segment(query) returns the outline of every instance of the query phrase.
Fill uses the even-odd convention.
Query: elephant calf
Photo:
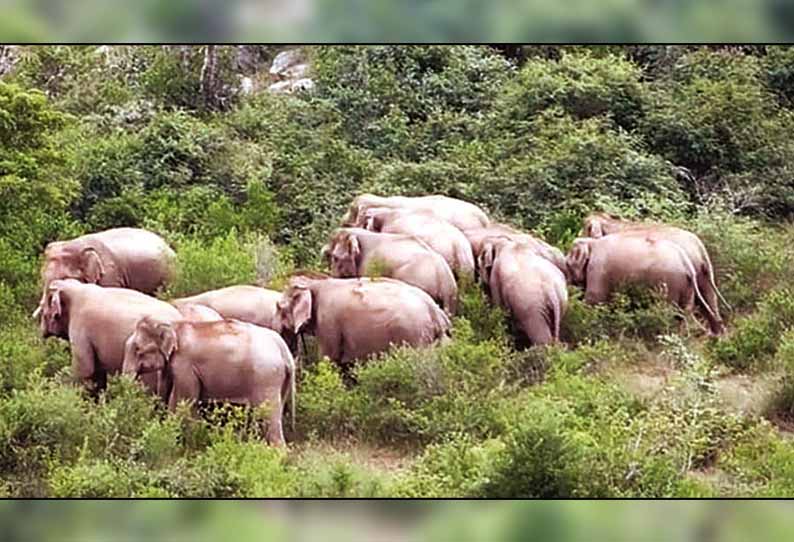
[[[518,326],[532,345],[543,345],[558,341],[561,321],[567,308],[568,296],[565,275],[549,261],[539,255],[532,245],[507,239],[488,238],[483,245],[478,261],[481,280],[488,284],[491,297],[495,304],[504,308],[516,321]]]
[[[266,402],[273,411],[266,425],[266,437],[270,444],[283,445],[282,412],[287,400],[291,399],[293,423],[295,404],[295,367],[293,358],[283,339],[272,330],[235,320],[208,322],[174,322],[145,316],[137,322],[133,333],[126,342],[122,373],[134,376],[162,370],[170,410],[174,410],[180,400],[202,401],[207,400],[224,400],[256,407]]]
[[[56,336],[70,341],[72,354],[72,369],[75,376],[91,389],[98,390],[104,388],[107,375],[119,372],[122,368],[125,341],[133,333],[137,321],[148,314],[164,320],[179,320],[184,317],[174,306],[133,290],[118,288],[106,288],[91,284],[85,284],[73,279],[51,281],[46,291],[40,307],[40,325],[42,337]],[[148,389],[154,393],[158,390],[157,375],[149,375],[144,381]]]
[[[473,276],[475,265],[471,247],[463,232],[431,211],[425,210],[370,208],[364,215],[365,221],[359,226],[375,232],[412,235],[422,240],[432,249],[443,257],[456,275],[467,274]]]
[[[456,313],[458,290],[453,273],[445,260],[422,241],[415,237],[406,235],[378,233],[359,228],[341,228],[335,232],[329,244],[323,248],[323,254],[330,265],[333,277],[351,278],[363,276],[376,272],[383,276],[397,279],[420,288],[427,293],[451,315]]]
[[[274,319],[276,311],[276,305],[282,293],[256,286],[244,285],[235,285],[202,293],[194,296],[172,300],[172,304],[178,307],[188,304],[197,304],[209,307],[227,319],[236,319],[274,330]]]
[[[653,286],[663,285],[666,289],[668,300],[691,312],[694,306],[695,298],[704,307],[713,330],[721,328],[721,321],[709,308],[702,296],[698,284],[696,271],[685,251],[677,244],[650,234],[640,235],[623,232],[599,238],[577,238],[567,258],[571,282],[585,287],[585,300],[590,303],[599,303],[607,301],[613,291],[623,283]]]
[[[353,279],[332,278],[319,274],[303,274],[292,278],[278,305],[277,320],[282,334],[310,333],[317,337],[321,355],[329,357],[332,361],[345,365],[385,351],[392,345],[404,345],[416,346],[427,345],[448,336],[451,325],[447,314],[437,306],[429,295],[420,289],[400,281],[387,278],[369,279],[365,278]]]

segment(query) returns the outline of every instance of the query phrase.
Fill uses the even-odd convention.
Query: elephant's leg
[[[81,335],[76,335],[71,345],[72,351],[72,370],[74,377],[78,380],[93,394],[95,394],[102,389],[102,382],[97,382],[98,370],[96,356],[93,347],[88,339]]]
[[[285,442],[282,424],[283,407],[280,387],[274,387],[268,390],[265,398],[271,413],[267,421],[263,420],[262,423],[268,444],[275,446],[284,446]]]
[[[198,413],[197,407],[200,396],[201,384],[196,376],[191,372],[188,374],[174,374],[172,378],[172,387],[169,400],[168,405],[170,411],[175,411],[180,401],[186,400],[192,401],[191,410],[194,416]]]
[[[604,276],[588,276],[587,281],[585,295],[585,301],[590,304],[599,304],[608,301],[610,291],[609,286]]]
[[[554,342],[554,338],[550,323],[554,315],[549,315],[548,319],[540,308],[540,306],[522,319],[521,323],[521,327],[530,342],[532,346],[541,345],[545,345]]]

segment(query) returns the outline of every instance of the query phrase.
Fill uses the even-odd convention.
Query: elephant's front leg
[[[201,386],[197,376],[190,371],[186,371],[181,374],[176,373],[171,376],[172,380],[172,387],[169,400],[168,405],[170,411],[175,411],[180,401],[192,401],[191,409],[192,415],[197,415],[198,409],[197,409]]]
[[[80,334],[75,334],[71,345],[72,351],[72,371],[75,378],[80,381],[89,392],[95,395],[102,389],[103,383],[101,379],[97,379],[98,373],[95,353],[93,347],[87,337]]]

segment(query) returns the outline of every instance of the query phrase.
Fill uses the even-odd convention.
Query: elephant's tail
[[[559,341],[561,322],[561,304],[559,299],[555,294],[552,301],[553,327],[552,326],[553,333],[553,338],[554,342]]]
[[[296,401],[297,397],[296,392],[297,365],[295,359],[285,344],[283,351],[288,361],[287,366],[287,380],[282,387],[282,404],[285,404],[288,399],[290,403],[291,425],[292,430],[294,433],[296,426]]]
[[[713,327],[715,322],[719,322],[720,320],[706,301],[703,296],[698,285],[697,272],[691,260],[684,250],[677,244],[673,243],[677,248],[687,268],[697,300],[704,308]]]
[[[734,312],[732,307],[723,296],[718,288],[717,288],[714,276],[713,266],[705,247],[703,247],[703,253],[704,257],[703,259],[706,268],[704,270],[708,278],[710,287],[714,290],[721,301],[727,308],[729,311]]]

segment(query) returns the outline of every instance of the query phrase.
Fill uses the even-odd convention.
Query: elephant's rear
[[[116,228],[91,235],[106,246],[113,255],[127,280],[127,287],[147,293],[151,293],[173,280],[175,272],[176,255],[163,238],[153,232],[136,228]]]

